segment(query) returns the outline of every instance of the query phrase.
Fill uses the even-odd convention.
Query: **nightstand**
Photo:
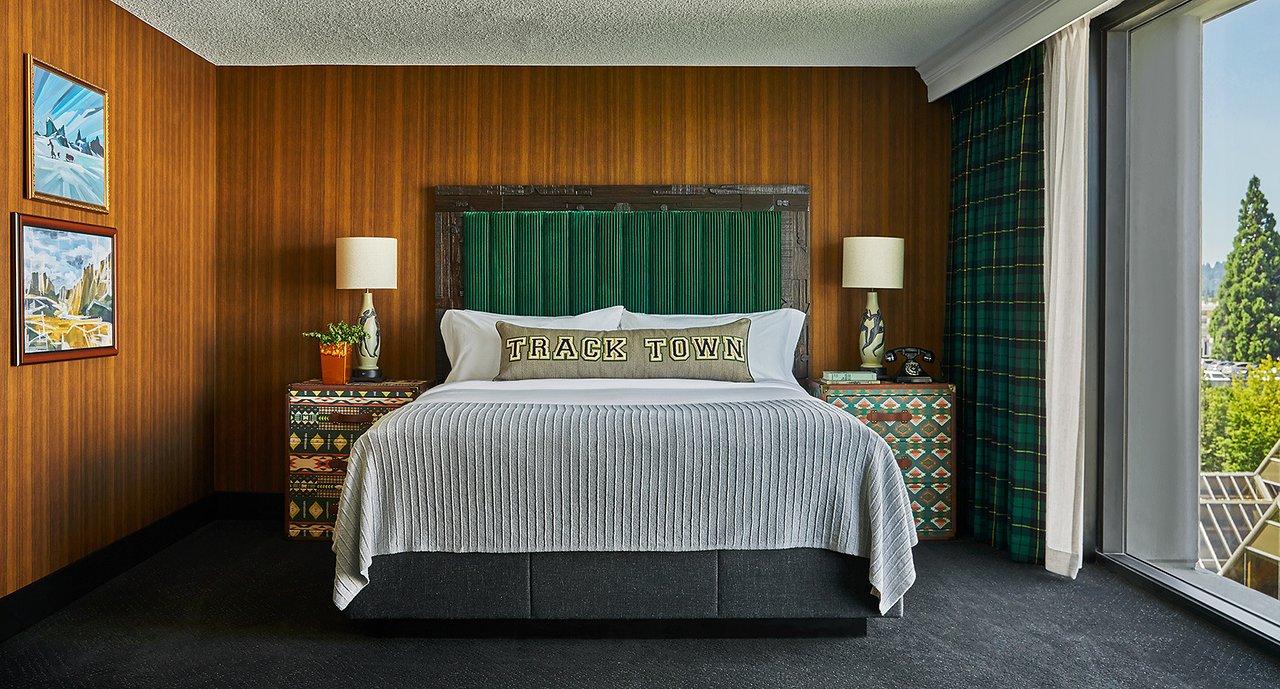
[[[953,427],[954,385],[940,383],[916,384],[881,383],[877,384],[829,384],[811,380],[807,383],[810,394],[854,415],[888,442],[894,453],[910,495],[918,537],[922,539],[947,539],[955,536],[955,469]]]
[[[430,386],[423,380],[400,380],[342,385],[326,385],[317,379],[288,385],[288,478],[286,494],[286,534],[289,538],[330,540],[337,515],[350,449],[357,439],[380,417],[412,401]]]

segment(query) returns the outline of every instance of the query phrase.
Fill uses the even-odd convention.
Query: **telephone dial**
[[[936,360],[934,353],[929,350],[918,347],[898,347],[891,350],[884,355],[884,362],[891,363],[903,359],[901,366],[894,381],[901,383],[933,383],[933,378],[928,375],[921,363],[932,363]]]

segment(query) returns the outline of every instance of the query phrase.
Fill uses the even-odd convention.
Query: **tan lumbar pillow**
[[[750,319],[744,318],[725,325],[674,329],[643,329],[595,331],[525,327],[500,320],[496,325],[503,346],[499,373],[495,381],[552,378],[675,378],[746,382],[753,381],[747,362],[747,347]]]

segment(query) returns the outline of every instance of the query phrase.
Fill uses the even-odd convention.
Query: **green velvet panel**
[[[646,211],[624,212],[586,211],[522,212],[469,212],[463,214],[463,304],[469,309],[523,315],[568,315],[619,304],[638,312],[708,314],[767,310],[781,307],[781,213],[767,211]]]

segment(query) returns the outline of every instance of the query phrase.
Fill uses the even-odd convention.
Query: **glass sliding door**
[[[1100,232],[1102,321],[1099,331],[1101,408],[1099,549],[1105,557],[1175,590],[1218,615],[1260,635],[1280,642],[1280,603],[1277,586],[1280,516],[1276,512],[1280,457],[1280,235],[1264,195],[1270,189],[1280,196],[1280,0],[1133,0],[1101,18],[1100,100],[1097,110],[1102,131]]]

